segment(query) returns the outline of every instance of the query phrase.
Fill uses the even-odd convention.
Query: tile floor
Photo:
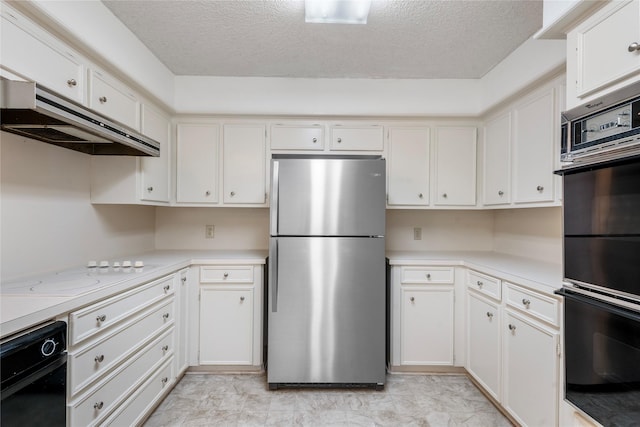
[[[268,391],[265,375],[235,375],[187,374],[165,399],[147,421],[143,427],[178,426],[405,426],[463,426],[486,427],[491,426],[506,427],[512,425],[482,394],[465,375],[388,375],[384,392],[367,389],[289,389]]]

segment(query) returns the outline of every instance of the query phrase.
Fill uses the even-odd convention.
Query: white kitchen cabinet
[[[95,69],[91,69],[89,73],[89,97],[88,106],[95,111],[113,120],[136,130],[140,131],[140,102],[136,94],[128,87],[118,80],[101,70]]]
[[[434,181],[435,189],[435,198],[434,203],[438,205],[457,206],[474,206],[476,202],[476,153],[477,131],[475,127],[436,127],[435,132],[435,177]]]
[[[504,389],[502,405],[522,426],[546,426],[557,425],[558,420],[559,364],[559,333],[554,329],[549,328],[527,317],[507,309],[503,326],[504,354]]]
[[[270,150],[301,150],[322,151],[324,148],[324,125],[313,123],[281,123],[271,125],[270,132]]]
[[[170,154],[171,150],[170,145],[170,119],[160,111],[149,104],[143,103],[141,109],[141,133],[160,143],[160,157],[140,157],[140,199],[152,202],[163,202],[168,203],[170,200]]]
[[[511,112],[507,111],[499,115],[488,120],[484,127],[483,178],[483,203],[485,206],[509,204],[511,196]]]
[[[430,172],[430,129],[426,127],[391,127],[388,131],[389,144],[387,161],[388,177],[388,190],[387,205],[392,206],[427,206],[429,202]]]
[[[501,309],[499,304],[481,296],[470,288],[467,292],[468,304],[467,329],[467,370],[493,398],[500,402],[501,394],[501,371],[502,367],[501,358]]]
[[[200,266],[199,327],[199,365],[240,366],[260,369],[262,362],[262,269],[258,266],[246,265]]]
[[[223,129],[223,204],[245,204],[264,205],[266,201],[266,143],[265,139],[266,129],[264,124],[224,124]]]
[[[570,76],[569,85],[575,84],[575,98],[582,99],[615,83],[619,83],[634,76],[639,77],[640,67],[640,0],[626,0],[624,1],[613,1],[599,10],[567,34],[568,56],[568,68],[575,72],[575,76]]]
[[[0,4],[2,19],[0,27],[0,50],[2,54],[0,66],[29,80],[34,81],[78,103],[85,104],[86,86],[86,58],[39,27],[4,2]]]
[[[529,203],[554,202],[554,159],[560,155],[556,144],[560,129],[556,117],[558,113],[556,106],[555,87],[546,87],[541,90],[536,91],[516,105],[513,111],[513,130],[514,134],[513,141],[514,203]]]
[[[330,150],[334,151],[382,151],[384,147],[383,126],[376,124],[361,125],[337,124],[331,126],[330,130],[331,136]]]
[[[176,366],[175,373],[178,378],[185,372],[189,365],[189,327],[190,323],[189,302],[190,291],[189,290],[188,269],[184,269],[175,275],[175,281],[174,285],[177,299],[176,304],[177,308],[176,323],[176,341],[175,362]]]
[[[219,128],[218,124],[202,123],[178,123],[177,128],[176,151],[176,203],[214,204],[218,202],[219,140]]]

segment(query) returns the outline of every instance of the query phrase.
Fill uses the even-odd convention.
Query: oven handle
[[[640,313],[636,311],[607,302],[599,298],[599,295],[586,291],[574,289],[562,288],[563,289],[556,290],[555,293],[562,296],[567,299],[590,305],[611,313],[621,316],[634,321],[640,321]]]
[[[17,374],[10,378],[4,381],[1,388],[2,400],[7,398],[29,385],[51,373],[57,369],[63,366],[67,363],[67,354],[64,353],[54,359],[51,359],[46,365]]]

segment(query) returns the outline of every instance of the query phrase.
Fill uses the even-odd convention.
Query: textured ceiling
[[[176,75],[341,78],[480,78],[542,26],[542,0],[449,0],[445,1],[417,0],[373,0],[367,25],[321,24],[305,24],[304,19],[304,0],[227,0],[207,1],[185,0],[138,1],[134,0],[102,0],[107,7]]]

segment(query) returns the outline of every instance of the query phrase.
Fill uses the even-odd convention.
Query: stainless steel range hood
[[[2,130],[88,154],[99,155],[160,156],[160,144],[128,127],[108,119],[75,102],[66,99],[35,83],[9,80],[2,78],[0,89],[0,126]]]

